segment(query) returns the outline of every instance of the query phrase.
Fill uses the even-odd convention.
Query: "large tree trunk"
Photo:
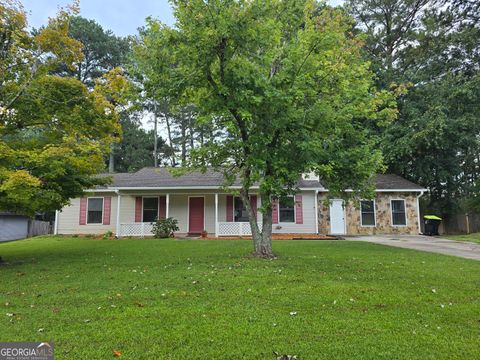
[[[268,198],[269,206],[265,210],[263,214],[261,244],[259,249],[256,249],[256,251],[260,256],[265,257],[274,257],[272,246],[272,206],[270,198]],[[263,202],[263,197],[262,200]]]
[[[247,189],[241,189],[240,195],[249,215],[249,221],[251,229],[254,248],[253,256],[264,258],[270,258],[274,257],[272,249],[272,215],[271,200],[265,200],[269,202],[266,210],[263,214],[262,231],[259,230],[256,214],[254,212],[249,199],[249,193]],[[264,203],[264,198],[262,196],[262,203]],[[270,199],[267,195],[265,199]]]

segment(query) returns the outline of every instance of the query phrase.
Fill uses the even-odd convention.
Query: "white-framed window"
[[[391,202],[391,207],[392,225],[395,226],[406,226],[407,222],[406,215],[405,199],[392,199]]]
[[[87,198],[87,224],[102,224],[103,222],[103,208],[104,198],[102,197],[91,197]]]
[[[286,196],[288,197],[283,197],[279,199],[279,222],[284,223],[294,223],[295,221],[295,203],[294,196]]]
[[[248,213],[246,208],[241,198],[236,196],[234,197],[233,216],[234,222],[248,222],[249,220]]]
[[[143,197],[142,223],[143,222],[149,222],[147,223],[155,222],[158,217],[158,209],[159,205],[158,201],[158,197]]]
[[[376,226],[375,205],[375,201],[373,200],[363,200],[360,202],[361,220],[361,226],[364,227],[372,227]]]

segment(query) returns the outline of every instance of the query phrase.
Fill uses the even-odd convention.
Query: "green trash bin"
[[[431,236],[435,235],[439,235],[438,230],[440,224],[442,219],[440,217],[433,215],[425,215],[424,218],[424,234],[427,235]]]

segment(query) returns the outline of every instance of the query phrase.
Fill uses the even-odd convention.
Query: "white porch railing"
[[[218,222],[218,236],[251,236],[251,228],[249,222]],[[259,224],[259,227],[261,231],[261,224]]]
[[[138,223],[121,223],[120,226],[118,235],[119,237],[132,236],[153,236],[152,229],[153,227],[151,223],[146,223],[140,222]]]
[[[218,236],[251,236],[251,230],[249,222],[218,222]],[[136,236],[135,237],[153,236],[152,231],[152,224],[139,222],[140,223],[120,223],[118,235],[120,237]],[[261,222],[259,225],[261,231]]]

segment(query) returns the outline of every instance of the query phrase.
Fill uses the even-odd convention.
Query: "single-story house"
[[[120,173],[112,175],[113,181],[111,185],[87,191],[85,197],[73,199],[70,205],[56,213],[55,234],[101,234],[110,231],[119,237],[128,236],[151,236],[152,222],[157,218],[173,217],[179,221],[180,234],[199,234],[205,230],[212,237],[250,235],[250,227],[246,210],[240,198],[225,191],[223,187],[224,179],[222,174],[211,170],[204,173],[194,172],[178,177],[173,176],[167,168],[152,168],[148,167],[133,173]],[[311,176],[304,176],[297,182],[298,192],[290,197],[273,202],[273,233],[354,235],[354,234],[393,233],[418,234],[420,221],[418,199],[425,191],[422,187],[395,175],[377,175],[376,180],[376,195],[374,199],[364,199],[357,208],[353,203],[346,204],[340,199],[327,200],[328,191],[319,180]],[[260,208],[262,199],[254,191],[259,188],[253,187],[250,199],[254,209]],[[257,210],[257,220],[261,226],[261,212]],[[240,188],[239,183],[235,183],[230,189]]]

